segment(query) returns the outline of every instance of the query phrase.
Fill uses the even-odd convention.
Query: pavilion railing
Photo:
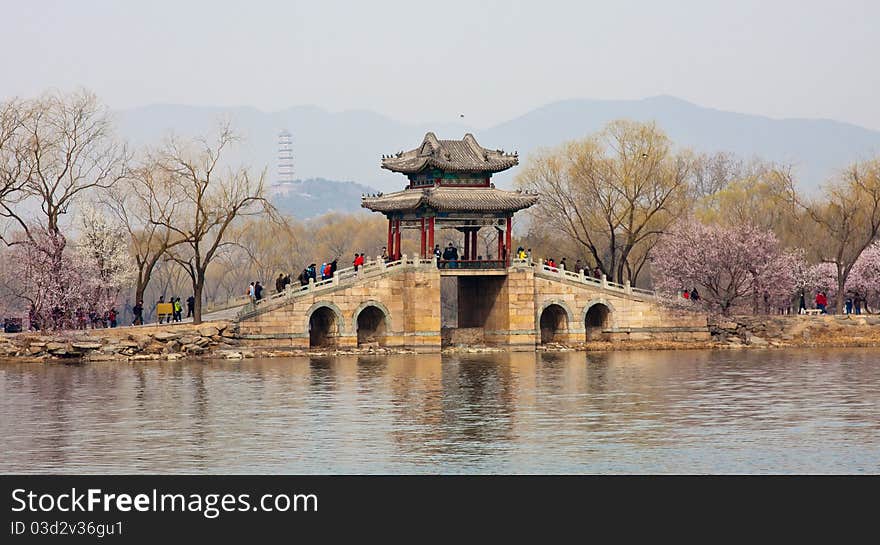
[[[437,260],[437,266],[442,270],[462,269],[469,270],[495,270],[506,269],[508,265],[507,260]]]

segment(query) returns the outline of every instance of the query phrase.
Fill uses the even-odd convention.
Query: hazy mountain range
[[[880,152],[880,132],[837,121],[817,119],[777,119],[705,108],[673,97],[659,96],[640,100],[570,100],[552,103],[490,128],[480,129],[461,124],[406,124],[371,111],[330,112],[317,107],[301,106],[277,112],[264,112],[251,107],[228,108],[170,105],[154,105],[117,112],[121,135],[134,144],[157,142],[170,131],[183,136],[206,133],[223,118],[229,118],[245,139],[234,158],[257,167],[267,167],[271,178],[275,180],[278,133],[285,128],[293,134],[295,176],[302,179],[315,178],[351,181],[385,192],[403,188],[404,177],[379,169],[381,155],[416,147],[429,129],[444,139],[461,138],[465,132],[472,132],[484,147],[519,152],[521,161],[538,147],[553,146],[598,130],[609,121],[620,118],[657,122],[677,144],[708,152],[729,151],[748,159],[754,156],[793,164],[804,188],[814,187],[852,160]],[[349,187],[345,193],[328,192],[319,199],[349,198],[348,192],[359,196],[361,188]],[[509,186],[517,169],[494,178],[500,187]]]

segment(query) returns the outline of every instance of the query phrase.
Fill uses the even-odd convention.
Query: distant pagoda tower
[[[455,229],[464,234],[464,247],[455,268],[502,268],[509,265],[513,214],[517,211],[530,207],[538,201],[537,194],[497,189],[491,182],[491,175],[518,165],[518,155],[481,147],[471,133],[466,134],[462,140],[440,140],[430,131],[417,149],[382,157],[381,168],[407,175],[409,183],[404,190],[388,194],[363,196],[362,206],[385,215],[389,221],[387,250],[389,255],[398,260],[401,255],[401,229],[420,229],[420,254],[423,259],[433,254],[436,229]],[[497,255],[478,260],[478,231],[485,226],[496,230],[498,241]]]
[[[293,147],[292,133],[285,129],[278,134],[278,153],[277,176],[277,183],[284,184],[293,182],[294,178]]]

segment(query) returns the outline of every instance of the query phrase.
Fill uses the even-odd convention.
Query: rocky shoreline
[[[212,322],[195,326],[184,324],[150,327],[87,330],[45,335],[37,333],[23,333],[0,336],[0,360],[44,362],[149,361],[182,359],[186,358],[235,360],[268,357],[415,354],[413,350],[374,346],[345,349],[288,350],[255,346],[238,338],[234,323]],[[638,350],[728,349],[831,347],[880,347],[880,315],[856,316],[744,316],[708,319],[711,341],[679,341],[657,340],[625,342],[587,342],[572,346],[557,344],[538,346],[536,351],[605,351]],[[448,354],[507,352],[507,347],[459,345],[444,348],[441,353]]]

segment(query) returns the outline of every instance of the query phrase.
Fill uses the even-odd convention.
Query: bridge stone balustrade
[[[705,314],[677,311],[659,304],[653,292],[519,260],[503,271],[487,271],[485,275],[471,269],[439,270],[434,260],[412,260],[404,256],[402,260],[386,264],[376,260],[357,273],[350,269],[339,271],[334,279],[291,290],[241,311],[237,317],[239,337],[279,347],[308,348],[332,347],[347,348],[365,344],[433,351],[441,349],[441,277],[457,273],[458,328],[481,328],[486,344],[505,345],[515,349],[531,350],[541,343],[557,343],[574,346],[595,340],[618,342],[641,340],[706,340],[710,338]]]

